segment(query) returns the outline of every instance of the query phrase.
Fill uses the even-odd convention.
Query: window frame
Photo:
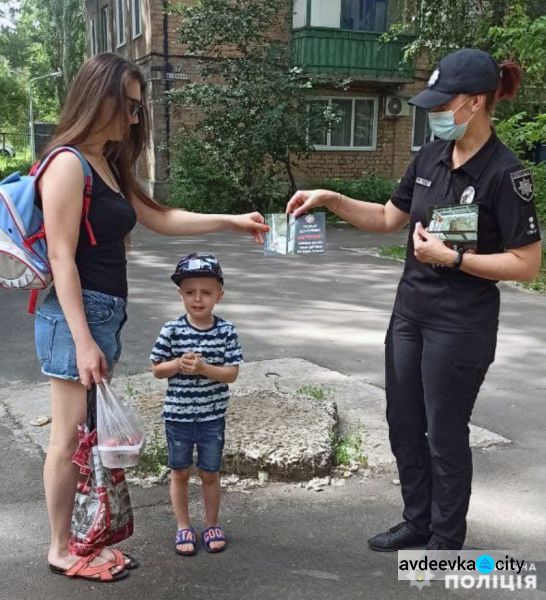
[[[388,0],[372,0],[376,6],[378,2],[384,4],[384,13],[383,22],[377,27],[372,29],[368,27],[363,29],[348,29],[343,27],[343,0],[340,0],[340,28],[341,30],[357,32],[383,33],[388,30],[387,24],[388,22]]]
[[[414,144],[415,134],[416,115],[418,109],[425,111],[425,125],[424,140],[426,140],[428,130],[430,133],[430,141],[435,140],[434,135],[430,128],[428,124],[428,117],[426,113],[426,109],[420,109],[416,106],[413,106],[412,117],[412,127],[410,143],[410,147],[412,152],[419,152],[424,145],[418,146]]]
[[[92,57],[98,53],[98,43],[97,34],[96,19],[92,17],[89,22],[90,44],[90,49]]]
[[[111,47],[110,18],[110,14],[109,7],[110,6],[106,5],[101,7],[99,15],[100,15],[99,25],[100,41],[97,45],[98,52],[104,52],[111,51]],[[104,42],[104,47],[101,47],[103,40]]]
[[[377,150],[377,139],[379,111],[379,98],[376,96],[316,96],[309,99],[309,102],[318,101],[328,101],[328,107],[332,108],[332,101],[339,100],[351,100],[351,144],[354,144],[354,139],[355,133],[354,129],[355,123],[355,101],[373,101],[373,121],[372,146],[331,146],[331,139],[332,133],[330,128],[326,133],[327,145],[313,145],[314,151],[347,151],[372,152]]]
[[[122,47],[126,44],[125,19],[125,4],[124,0],[114,0],[114,13],[115,33],[116,49]],[[119,10],[121,5],[121,11]]]
[[[131,31],[132,41],[143,35],[142,16],[142,0],[131,0]],[[136,18],[136,12],[135,8],[138,4],[139,21],[138,19],[138,32],[136,28],[137,23]]]

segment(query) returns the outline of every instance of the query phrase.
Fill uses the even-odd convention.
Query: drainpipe
[[[165,94],[169,91],[171,86],[170,81],[167,77],[169,66],[169,29],[168,0],[163,0],[163,56],[164,66],[165,88]],[[170,108],[165,96],[165,116],[166,148],[165,152],[166,168],[167,177],[169,172],[170,154]]]

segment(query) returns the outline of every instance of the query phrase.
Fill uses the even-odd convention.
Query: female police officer
[[[406,260],[386,338],[386,391],[390,444],[397,461],[404,503],[403,522],[368,541],[373,550],[390,551],[426,544],[429,549],[462,549],[471,488],[472,466],[468,425],[476,396],[495,353],[499,308],[498,280],[532,280],[540,268],[541,249],[531,175],[497,137],[490,124],[496,101],[516,96],[522,74],[518,66],[510,62],[498,65],[487,52],[464,48],[445,57],[431,75],[427,88],[409,102],[429,111],[429,123],[436,140],[422,148],[408,168],[391,200],[385,206],[359,201],[326,190],[298,191],[289,202],[286,210],[297,216],[322,205],[360,229],[388,233],[410,224]],[[479,206],[477,252],[467,254],[449,247],[426,229],[430,207],[462,204]]]

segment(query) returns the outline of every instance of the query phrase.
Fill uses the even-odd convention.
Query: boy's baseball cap
[[[444,57],[430,76],[427,84],[427,88],[409,100],[409,103],[424,109],[432,109],[447,102],[459,94],[481,94],[497,90],[500,80],[500,74],[498,65],[491,55],[483,50],[463,48]]]
[[[215,277],[222,286],[224,282],[222,269],[216,257],[210,254],[191,253],[180,260],[176,267],[175,272],[171,277],[172,281],[179,286],[183,279],[198,277]]]

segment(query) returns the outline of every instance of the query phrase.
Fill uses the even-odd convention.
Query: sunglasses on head
[[[135,117],[139,114],[143,107],[143,103],[141,99],[137,99],[129,97],[128,96],[129,112],[130,116],[134,118]]]

